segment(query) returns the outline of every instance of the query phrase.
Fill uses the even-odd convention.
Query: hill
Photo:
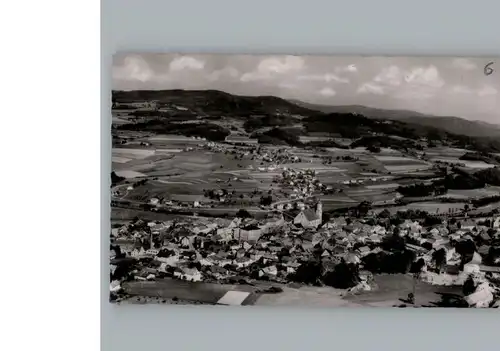
[[[296,100],[290,100],[295,104],[308,109],[326,113],[349,113],[360,114],[368,118],[375,119],[385,119],[401,121],[424,126],[432,127],[444,130],[450,133],[474,137],[500,137],[500,125],[491,124],[479,121],[473,121],[462,118],[450,116],[432,116],[412,111],[404,110],[389,110],[356,105],[331,106],[327,105],[311,104]]]
[[[389,111],[356,106],[327,107],[340,112],[332,112],[320,111],[304,106],[273,96],[240,96],[214,90],[142,90],[140,91],[112,91],[113,105],[115,109],[125,108],[132,123],[121,124],[113,127],[122,130],[146,131],[156,133],[169,133],[205,137],[209,140],[221,141],[233,131],[250,134],[266,143],[283,142],[292,145],[297,143],[298,136],[325,134],[330,138],[340,137],[354,139],[363,138],[358,144],[366,146],[374,141],[380,147],[411,148],[414,143],[395,141],[394,136],[419,142],[426,140],[456,147],[467,148],[485,153],[500,153],[500,140],[497,136],[489,137],[480,137],[467,134],[450,132],[450,126],[446,123],[436,126],[421,121],[432,121],[432,118],[409,111]],[[472,122],[455,118],[459,121]],[[493,128],[482,127],[491,131]],[[149,107],[141,108],[141,104]]]
[[[222,115],[229,115],[237,117],[266,116],[272,115],[273,116],[286,115],[298,118],[318,113],[316,110],[312,110],[295,104],[281,98],[272,96],[239,96],[216,90],[138,90],[136,91],[112,91],[112,97],[114,102],[125,105],[136,102],[149,101],[157,101],[160,108],[180,108],[184,111],[189,111],[195,114],[207,117],[216,117]]]

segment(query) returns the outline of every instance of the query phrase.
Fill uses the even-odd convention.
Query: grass
[[[374,275],[374,280],[377,287],[375,290],[362,293],[358,295],[348,295],[345,299],[351,302],[371,306],[384,306],[391,307],[397,304],[401,304],[401,299],[406,299],[409,293],[413,292],[415,286],[415,304],[421,306],[427,306],[440,301],[440,293],[450,293],[461,294],[460,288],[454,287],[446,287],[436,286],[420,281],[416,282],[411,275],[396,274],[392,275],[388,274]]]
[[[402,163],[409,162],[419,162],[419,160],[414,159],[407,157],[402,156],[382,155],[377,155],[373,157],[382,162],[390,163],[395,162],[404,162]]]
[[[404,173],[420,171],[429,169],[431,166],[427,164],[406,164],[402,165],[385,165],[385,169],[390,172],[393,173]]]
[[[440,197],[446,198],[465,199],[485,197],[495,196],[500,195],[500,189],[497,187],[490,187],[492,188],[474,189],[457,190],[451,189],[445,194]]]

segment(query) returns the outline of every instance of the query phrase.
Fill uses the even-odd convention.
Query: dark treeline
[[[125,124],[117,127],[118,130],[144,131],[168,134],[176,134],[188,136],[194,136],[206,138],[207,140],[214,141],[224,141],[226,137],[230,134],[230,131],[225,128],[215,124],[209,123],[188,123],[184,124],[174,123],[162,120],[149,120],[151,121],[136,123]]]

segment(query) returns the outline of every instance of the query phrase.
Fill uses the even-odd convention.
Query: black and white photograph
[[[114,55],[112,69],[112,153],[111,157],[110,301],[119,304],[348,307],[426,307],[499,308],[500,300],[500,72],[495,58],[322,56],[153,53],[122,53]]]

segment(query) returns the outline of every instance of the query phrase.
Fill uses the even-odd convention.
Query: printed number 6
[[[493,62],[491,62],[487,64],[484,68],[484,74],[488,76],[489,75],[490,75],[494,72],[493,68],[489,67],[495,63]]]

